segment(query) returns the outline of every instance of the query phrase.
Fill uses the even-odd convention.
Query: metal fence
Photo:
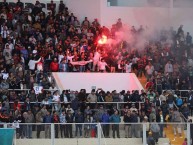
[[[84,138],[92,139],[96,139],[97,145],[102,145],[102,144],[106,145],[106,141],[110,138],[118,139],[122,139],[126,138],[131,139],[136,139],[139,144],[147,145],[149,131],[151,131],[154,137],[157,133],[158,140],[158,145],[165,144],[173,144],[178,145],[178,141],[177,143],[176,140],[187,138],[188,145],[190,145],[191,141],[191,136],[190,128],[192,128],[193,124],[187,123],[157,123],[128,123],[130,124],[122,123],[101,123],[97,122],[91,123],[43,123],[45,124],[39,123],[20,123],[16,122],[11,124],[7,123],[0,124],[0,128],[14,128],[16,132],[15,143],[19,140],[26,139],[26,143],[28,139],[33,140],[45,139],[49,141],[50,145],[55,145],[61,139],[66,139],[71,138],[70,142],[76,141],[77,142]],[[152,130],[152,125],[159,125],[159,129],[158,133],[152,131]],[[168,130],[170,133],[170,135],[167,134]],[[82,145],[81,142],[77,145]],[[167,138],[168,135],[171,138]]]

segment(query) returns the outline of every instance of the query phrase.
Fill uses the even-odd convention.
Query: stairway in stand
[[[182,145],[185,137],[186,136],[184,130],[185,129],[182,129],[182,136],[181,137],[178,135],[175,136],[177,137],[174,136],[173,129],[172,125],[167,125],[167,129],[166,127],[164,130],[166,137],[167,138],[169,138],[171,145]],[[185,127],[181,127],[183,128],[184,128]]]
[[[171,145],[182,145],[183,142],[185,137],[184,131],[182,129],[183,134],[182,132],[182,137],[178,136],[175,137],[173,132],[173,128],[172,125],[167,125],[167,129],[165,126],[164,131],[167,139],[168,138],[169,138]],[[146,78],[143,74],[143,76],[139,78],[138,76],[138,78],[143,87],[145,88],[146,80]]]

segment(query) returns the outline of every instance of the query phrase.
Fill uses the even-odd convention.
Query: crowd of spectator
[[[163,127],[155,122],[181,122],[181,111],[186,120],[191,113],[192,115],[193,105],[193,98],[191,90],[184,99],[180,96],[178,90],[189,90],[193,89],[193,50],[192,37],[188,31],[186,35],[182,25],[175,31],[171,28],[158,30],[153,34],[146,36],[146,32],[150,29],[142,26],[137,30],[133,25],[128,35],[132,35],[135,41],[129,42],[123,40],[115,44],[107,44],[99,45],[98,43],[104,36],[112,39],[116,41],[117,38],[116,33],[124,30],[121,18],[109,30],[106,26],[101,26],[97,19],[92,22],[86,17],[81,23],[73,13],[70,13],[68,8],[61,0],[57,13],[56,6],[52,0],[48,6],[48,13],[42,12],[42,5],[38,0],[31,10],[26,11],[23,3],[19,0],[14,6],[8,4],[5,0],[0,5],[1,14],[0,23],[0,69],[1,73],[0,84],[0,118],[1,122],[13,122],[18,120],[22,123],[65,123],[61,125],[55,125],[55,135],[58,137],[59,128],[61,133],[61,137],[72,137],[77,136],[79,130],[80,136],[90,137],[91,130],[94,129],[92,135],[96,136],[96,125],[84,124],[84,136],[82,132],[83,125],[77,124],[75,136],[72,133],[72,125],[67,123],[79,123],[101,122],[105,138],[110,136],[110,125],[104,123],[119,123],[122,115],[124,123],[150,122],[152,125],[146,127],[148,131],[152,131],[154,139],[157,143],[159,136],[163,137]],[[134,72],[139,77],[145,76],[147,78],[146,91],[131,91],[112,92],[100,90],[94,90],[89,94],[84,90],[79,91],[73,90],[64,90],[60,95],[56,87],[54,79],[52,77],[51,72],[112,72],[127,73]],[[125,137],[141,137],[139,125],[128,125],[125,125]],[[33,125],[27,125],[19,128],[18,133],[20,137],[32,137]],[[46,138],[50,137],[50,125],[46,124],[44,128],[41,124],[37,129],[37,138],[40,138],[40,132],[44,129]],[[107,103],[99,105],[97,102],[126,102],[118,108],[111,103]],[[117,137],[120,137],[119,130],[119,124],[113,125],[113,138],[117,132]],[[143,35],[147,42],[141,48],[137,45]],[[16,90],[18,89],[30,89],[29,92]],[[163,90],[177,90],[176,92],[160,91]],[[178,109],[172,104],[176,103]],[[180,128],[176,125],[173,129]]]

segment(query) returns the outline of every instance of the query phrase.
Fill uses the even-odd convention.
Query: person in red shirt
[[[152,80],[153,79],[149,79],[146,84],[145,87],[146,91],[147,90],[153,89],[154,84]]]
[[[50,67],[51,72],[58,72],[59,70],[59,65],[57,61],[57,58],[53,58],[55,59],[51,62]]]
[[[21,110],[21,103],[20,105],[17,99],[14,103],[13,108],[14,106],[14,111],[19,110]]]

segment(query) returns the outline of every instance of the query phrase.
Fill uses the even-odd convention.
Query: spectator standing
[[[45,126],[45,138],[51,138],[51,123],[53,123],[53,118],[48,110],[47,112],[43,119],[43,122],[46,123]]]
[[[67,134],[68,139],[69,138],[73,138],[72,133],[72,126],[73,120],[73,116],[70,109],[69,111],[68,109],[66,117],[67,126],[66,124]]]
[[[126,114],[124,116],[123,120],[125,124],[125,138],[129,138],[127,137],[131,138],[131,124],[128,124],[132,122],[131,113],[131,112],[129,109]]]
[[[60,122],[60,120],[58,115],[56,111],[54,111],[53,114],[53,123],[56,123],[54,124],[55,128],[55,138],[58,138],[59,126],[58,122],[59,124]]]
[[[147,79],[150,79],[152,76],[154,71],[154,67],[151,63],[150,61],[146,67],[145,66],[146,73],[147,77],[146,75]]]
[[[152,133],[152,135],[156,143],[158,143],[159,136],[160,128],[158,124],[155,119],[154,119],[150,126],[150,129]]]
[[[104,137],[109,138],[109,134],[110,124],[109,125],[110,119],[109,120],[110,117],[107,110],[105,110],[105,111],[102,115],[101,120],[102,126]]]
[[[121,121],[120,114],[119,116],[118,111],[117,109],[111,117],[110,115],[110,120],[113,124],[112,129],[113,127],[113,138],[115,138],[115,131],[117,135],[117,138],[120,138],[119,129],[119,124]]]
[[[43,129],[43,126],[41,125],[43,122],[43,116],[44,118],[43,113],[41,110],[39,110],[35,117],[36,119],[36,123],[41,123],[36,125],[37,129],[37,135],[36,133],[37,138],[40,138],[40,134]]]
[[[32,124],[29,123],[33,123],[35,122],[34,117],[34,116],[31,110],[28,110],[25,120],[25,123],[28,123],[27,126],[27,136],[25,137],[30,138],[32,138]]]
[[[78,130],[79,132],[80,138],[82,138],[82,124],[80,123],[84,123],[84,120],[83,115],[80,111],[79,109],[78,111],[75,115],[75,123],[78,123],[76,125],[76,129],[75,136],[78,137]]]
[[[65,137],[63,138],[67,137],[66,123],[66,113],[64,109],[60,115],[60,124],[61,122],[60,128],[61,132],[60,130],[61,134],[61,138]]]
[[[88,123],[91,123],[90,115],[87,115],[84,121],[85,125],[84,123],[84,137],[86,138],[90,137],[91,124]]]

